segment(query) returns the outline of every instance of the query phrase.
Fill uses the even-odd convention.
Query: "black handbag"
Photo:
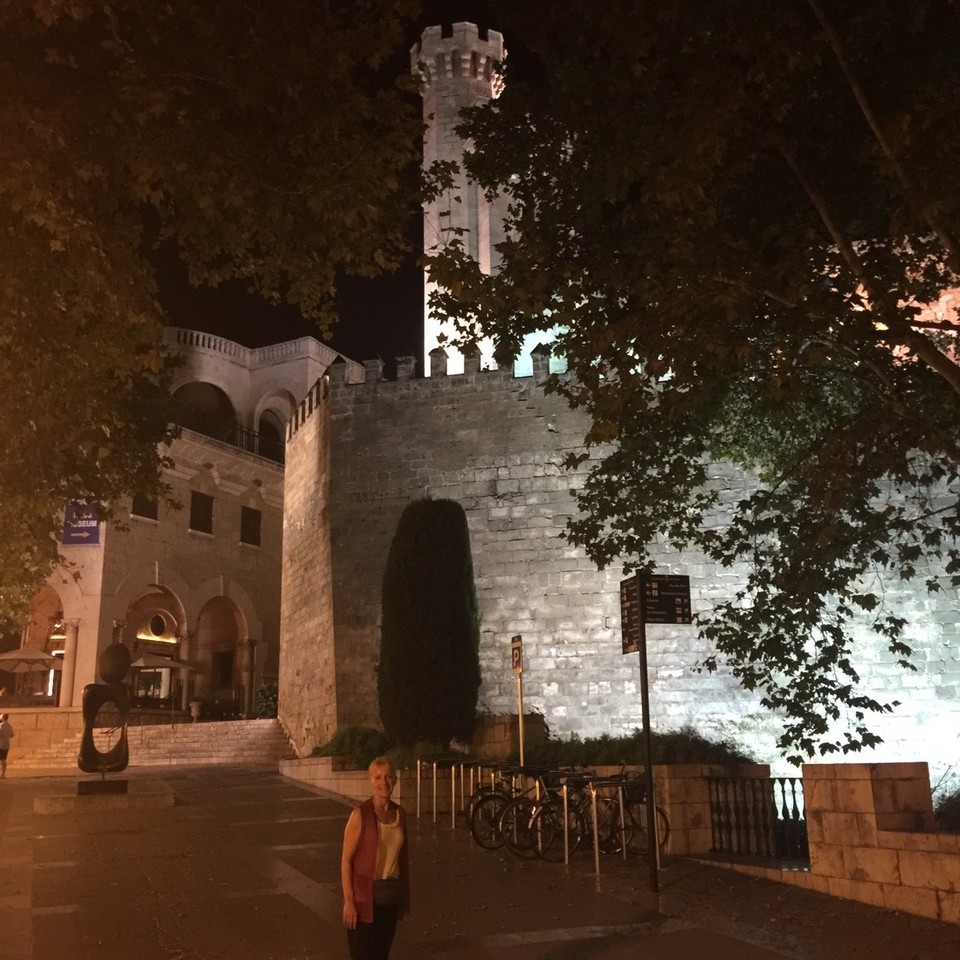
[[[380,879],[373,882],[373,901],[375,907],[395,909],[400,907],[404,897],[403,885],[400,879]]]

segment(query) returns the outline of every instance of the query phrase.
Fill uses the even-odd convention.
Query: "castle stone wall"
[[[549,357],[533,354],[534,377],[516,377],[504,370],[446,376],[441,362],[430,379],[411,379],[412,364],[399,364],[397,381],[379,381],[380,363],[367,364],[367,383],[348,384],[334,367],[323,416],[330,417],[329,510],[333,631],[335,635],[336,686],[330,689],[328,652],[322,652],[325,702],[312,708],[323,713],[318,725],[377,722],[376,670],[379,644],[381,579],[392,536],[406,503],[422,497],[454,499],[463,506],[468,519],[481,621],[481,709],[495,715],[516,712],[516,681],[510,670],[510,639],[517,633],[523,636],[525,710],[541,712],[554,736],[624,734],[641,725],[638,657],[621,653],[619,591],[622,569],[616,564],[601,572],[561,535],[575,507],[572,491],[581,485],[592,460],[571,473],[561,465],[568,453],[582,451],[587,418],[541,388]],[[886,742],[879,748],[850,758],[863,762],[922,759],[930,763],[934,782],[960,765],[960,650],[956,591],[930,597],[920,590],[888,583],[881,587],[887,606],[907,616],[918,672],[906,673],[867,628],[855,630],[856,665],[867,693],[902,702],[893,714],[868,720]],[[703,735],[739,744],[763,761],[782,765],[774,745],[779,722],[725,672],[701,673],[695,667],[714,651],[690,626],[650,626],[647,631],[652,725],[661,732],[691,726]],[[719,567],[694,554],[653,547],[657,572],[689,574],[693,609],[701,614],[735,594],[747,570]],[[320,586],[322,554],[285,544],[284,649],[290,645],[291,629],[301,645],[332,644],[327,628],[303,631],[309,603],[328,603],[310,588],[294,601],[285,593],[295,549],[317,570],[311,583]],[[300,429],[292,441],[287,469],[288,505],[284,536],[298,523],[313,524],[312,536],[320,536],[319,513],[313,518],[300,470],[324,463],[319,455],[299,459]],[[710,478],[723,500],[711,523],[723,524],[734,504],[753,488],[755,480],[730,464],[711,464]]]
[[[556,395],[546,395],[537,380],[544,377],[548,357],[539,357],[535,377],[516,378],[506,370],[352,385],[332,382],[329,399],[332,433],[330,513],[340,722],[377,722],[376,667],[379,644],[381,581],[387,553],[398,520],[407,502],[424,497],[454,499],[464,507],[469,527],[481,621],[481,708],[493,714],[516,713],[516,681],[510,670],[510,640],[516,633],[523,636],[525,706],[543,714],[553,734],[590,736],[630,731],[641,724],[638,659],[621,653],[619,597],[620,566],[601,571],[561,536],[575,509],[573,492],[583,481],[592,460],[571,473],[562,464],[568,453],[581,451],[588,421]],[[691,627],[650,628],[650,676],[655,724],[672,729],[694,721],[715,731],[734,729],[747,717],[762,726],[755,704],[727,676],[694,673],[689,666],[710,651],[696,641]],[[693,574],[698,598],[730,594],[737,572],[707,573],[704,564],[685,566],[676,554],[664,556],[662,569]],[[747,481],[729,469],[719,478],[727,489],[742,488]]]
[[[328,513],[330,434],[329,410],[324,400],[328,380],[323,379],[311,390],[288,425],[284,509],[281,617],[281,650],[279,668],[279,717],[300,757],[330,738],[337,726],[337,692],[330,576],[331,570]]]

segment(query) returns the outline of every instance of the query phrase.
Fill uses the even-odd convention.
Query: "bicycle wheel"
[[[501,814],[511,798],[499,793],[490,792],[485,794],[474,803],[469,822],[471,835],[476,843],[486,849],[497,849],[503,845],[504,841],[500,826]]]
[[[647,804],[643,803],[630,806],[631,818],[634,826],[631,844],[628,848],[629,852],[643,855],[649,852],[650,846],[647,818]],[[657,830],[660,850],[663,851],[669,837],[669,822],[662,808],[657,805],[656,810]]]
[[[597,797],[597,825],[598,847],[601,852],[607,854],[621,853],[625,843],[629,851],[634,829],[628,810],[624,811],[623,823],[621,824],[620,806],[617,800],[609,797]],[[592,825],[592,811],[588,809],[585,815],[588,823]]]
[[[503,841],[511,852],[522,858],[532,858],[538,855],[534,844],[532,826],[533,818],[538,808],[537,803],[528,797],[520,796],[507,803],[502,812],[500,819],[500,829]]]
[[[546,860],[553,862],[564,861],[564,814],[562,801],[552,800],[541,805],[534,814],[531,826],[531,839],[537,855]],[[568,806],[567,817],[567,831],[569,855],[573,855],[586,832],[583,819],[579,811],[574,807]]]

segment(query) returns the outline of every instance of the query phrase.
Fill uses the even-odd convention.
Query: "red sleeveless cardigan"
[[[360,804],[361,830],[359,842],[353,858],[352,883],[354,898],[359,920],[365,923],[372,923],[374,911],[373,900],[373,883],[376,869],[378,834],[377,822],[372,797]],[[391,801],[391,807],[397,811],[403,836],[403,844],[399,855],[400,878],[404,891],[404,904],[400,914],[405,913],[409,906],[409,863],[405,812],[402,807]]]

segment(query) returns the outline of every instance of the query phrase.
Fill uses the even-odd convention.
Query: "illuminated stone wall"
[[[281,649],[278,684],[280,720],[300,756],[308,756],[314,747],[328,740],[338,725],[334,635],[332,619],[330,577],[330,529],[328,521],[330,432],[329,409],[325,401],[326,379],[321,379],[303,400],[287,427],[286,468],[284,495],[282,586],[280,610]]]
[[[376,668],[379,645],[381,577],[394,528],[407,502],[424,497],[455,499],[464,507],[469,525],[481,618],[481,709],[496,714],[516,712],[516,684],[509,665],[510,638],[523,635],[525,709],[541,712],[554,736],[628,733],[642,724],[637,656],[620,654],[619,566],[600,571],[561,535],[575,508],[572,491],[582,483],[589,462],[572,474],[561,466],[567,453],[580,450],[587,420],[540,387],[549,360],[545,352],[533,357],[534,377],[515,377],[507,371],[469,372],[449,377],[437,362],[431,379],[412,378],[412,363],[400,363],[400,379],[380,380],[381,363],[367,363],[367,383],[346,385],[335,371],[328,399],[331,433],[329,510],[338,723],[376,723]],[[960,759],[960,666],[955,593],[932,598],[886,584],[886,601],[911,621],[909,642],[917,649],[918,673],[906,674],[868,630],[857,636],[857,664],[869,692],[903,701],[896,713],[873,723],[886,742],[880,750],[850,758],[862,761],[928,759],[935,779]],[[652,723],[660,731],[690,726],[707,736],[737,742],[776,766],[777,721],[725,673],[703,674],[694,668],[713,651],[690,627],[648,627]],[[689,574],[694,611],[701,612],[733,594],[745,571],[719,568],[694,555],[659,550],[657,556],[657,572]],[[725,502],[730,505],[751,489],[753,479],[726,463],[710,469]],[[299,468],[292,459],[287,469],[288,486]],[[723,510],[711,522],[724,523]]]

